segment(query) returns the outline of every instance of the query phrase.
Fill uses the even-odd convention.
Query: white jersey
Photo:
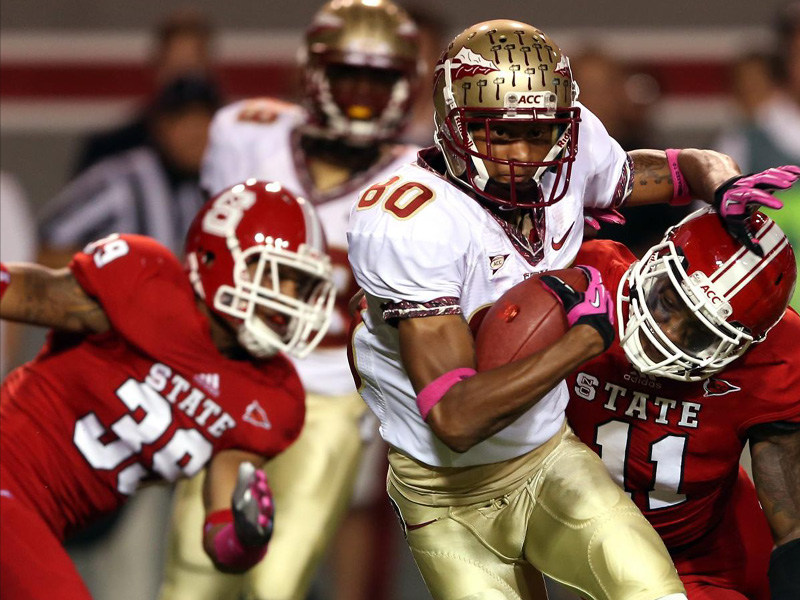
[[[278,181],[295,195],[304,197],[315,205],[325,232],[329,251],[334,267],[334,280],[337,290],[337,302],[329,332],[319,347],[306,358],[293,361],[307,392],[325,395],[340,395],[354,392],[354,387],[346,356],[347,328],[349,324],[348,301],[358,288],[352,276],[347,259],[346,232],[350,207],[358,198],[358,192],[370,183],[386,179],[401,165],[413,159],[417,149],[409,146],[395,146],[371,168],[339,187],[322,193],[315,191],[305,166],[298,129],[305,119],[301,107],[269,99],[256,99],[237,102],[218,111],[211,125],[209,142],[201,173],[201,185],[212,195],[227,187],[251,178]]]
[[[563,422],[568,395],[564,381],[509,426],[463,453],[455,453],[439,440],[422,419],[416,405],[416,395],[402,365],[396,319],[460,313],[474,327],[484,313],[504,292],[535,272],[565,268],[572,263],[583,240],[583,206],[607,210],[622,201],[632,186],[630,163],[624,150],[609,136],[596,117],[583,108],[578,152],[567,194],[559,203],[545,209],[546,234],[543,255],[536,256],[528,240],[421,159],[398,170],[388,186],[374,186],[365,191],[350,213],[349,257],[357,282],[366,291],[367,309],[362,312],[363,324],[356,327],[353,340],[354,362],[359,376],[361,395],[381,422],[380,431],[387,442],[412,458],[435,467],[459,467],[498,462],[522,455],[556,435]],[[547,174],[542,182],[546,198],[552,181]]]

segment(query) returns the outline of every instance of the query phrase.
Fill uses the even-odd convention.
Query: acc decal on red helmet
[[[331,263],[326,253],[323,231],[313,207],[304,199],[295,197],[278,183],[252,180],[225,189],[206,203],[195,218],[188,233],[185,252],[188,273],[195,291],[211,310],[236,328],[239,341],[252,355],[263,357],[282,351],[300,357],[306,356],[321,340],[329,326],[335,293],[331,280]],[[299,281],[296,296],[286,293],[281,283],[288,278]]]
[[[775,222],[761,212],[755,212],[750,219],[750,225],[764,250],[763,258],[749,251],[726,232],[715,212],[708,208],[693,214],[668,231],[661,243],[651,248],[642,259],[633,264],[618,292],[618,314],[620,342],[629,359],[641,372],[686,381],[706,379],[742,355],[751,344],[761,341],[783,317],[796,285],[797,269],[793,250],[787,238]],[[691,350],[677,344],[662,330],[648,303],[648,297],[659,281],[667,282],[701,324],[709,342]],[[645,343],[655,348],[660,359],[656,360],[645,351]],[[629,315],[624,319],[623,308],[627,306]]]

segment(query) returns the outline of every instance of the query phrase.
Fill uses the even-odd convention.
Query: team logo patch
[[[569,60],[565,55],[562,55],[555,69],[555,73],[568,78],[572,79],[572,73],[570,65]]]
[[[455,57],[450,60],[450,71],[452,80],[455,81],[460,79],[477,75],[488,75],[494,72],[499,72],[500,70],[495,63],[486,59],[480,55],[466,48],[462,48]],[[435,67],[434,84],[435,85],[444,72],[445,64],[445,60],[441,60]]]
[[[505,262],[509,255],[510,254],[506,254],[502,255],[493,256],[489,257],[489,266],[491,270],[493,275],[500,269],[504,266]]]
[[[716,378],[710,378],[704,382],[703,386],[705,391],[704,397],[717,396],[723,396],[727,394],[741,390],[741,388],[736,386],[725,380]]]
[[[253,400],[246,408],[246,409],[243,419],[252,425],[268,430],[272,428],[271,422],[269,420],[266,412],[257,400]]]

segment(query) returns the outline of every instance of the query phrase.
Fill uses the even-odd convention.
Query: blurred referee
[[[40,261],[52,267],[65,266],[74,253],[90,242],[116,232],[135,233],[151,236],[181,256],[183,241],[190,222],[205,199],[199,186],[199,171],[212,116],[222,102],[217,89],[210,80],[201,76],[183,76],[166,85],[155,100],[147,117],[148,143],[102,160],[82,173],[45,205],[41,214],[39,235],[42,242]]]

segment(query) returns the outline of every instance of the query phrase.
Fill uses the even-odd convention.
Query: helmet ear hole
[[[201,258],[203,266],[208,267],[212,267],[214,263],[216,258],[214,253],[207,250],[202,253],[202,258]]]

